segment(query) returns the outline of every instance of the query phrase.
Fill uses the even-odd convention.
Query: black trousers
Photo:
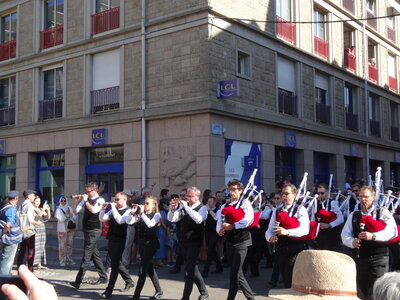
[[[374,283],[376,280],[387,272],[389,268],[389,255],[377,255],[366,258],[356,258],[355,260],[357,271],[357,285],[364,295],[356,295],[362,299],[372,300],[372,291]]]
[[[148,243],[144,243],[139,240],[138,242],[139,246],[139,251],[141,259],[139,266],[138,275],[139,276],[134,294],[134,298],[140,299],[139,298],[142,290],[145,283],[146,273],[150,278],[157,293],[158,292],[162,292],[162,290],[159,283],[158,276],[154,268],[153,263],[153,258],[155,253],[159,247],[159,243],[158,240],[150,241]]]
[[[209,295],[205,285],[204,280],[200,273],[198,268],[197,261],[201,247],[201,243],[183,243],[179,246],[181,246],[182,255],[185,262],[185,283],[182,300],[189,300],[193,288],[193,284],[195,283],[201,295]]]
[[[283,279],[285,288],[290,288],[292,283],[292,274],[295,261],[297,257],[298,253],[306,249],[306,245],[304,241],[293,241],[283,246],[281,245],[276,245],[277,249],[275,250],[279,253],[278,256],[278,267]]]
[[[244,275],[243,270],[243,263],[245,259],[247,253],[248,247],[247,245],[232,245],[233,254],[232,256],[230,274],[230,280],[229,291],[227,299],[230,300],[236,299],[235,298],[239,287],[241,289],[246,299],[254,300],[254,296],[253,292],[248,283]]]
[[[95,230],[85,231],[84,234],[84,252],[80,267],[77,275],[75,281],[75,283],[79,285],[81,284],[89,263],[91,259],[92,260],[99,275],[101,279],[107,279],[107,275],[101,258],[99,250],[97,248],[97,242],[101,234],[100,228]]]
[[[108,244],[108,252],[111,262],[111,271],[108,285],[106,289],[105,293],[111,295],[114,289],[118,274],[120,274],[126,284],[134,283],[127,269],[122,263],[122,255],[124,251],[125,247],[126,239],[109,239]]]
[[[213,232],[206,232],[205,235],[205,239],[207,247],[207,259],[205,263],[204,264],[204,272],[207,273],[209,272],[210,266],[213,260],[215,262],[216,266],[216,270],[220,270],[223,269],[221,261],[219,256],[217,252],[217,247],[216,249],[219,239],[220,241],[220,237],[215,231]]]

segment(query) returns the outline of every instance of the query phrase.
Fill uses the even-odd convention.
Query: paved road
[[[58,264],[57,238],[53,235],[48,235],[47,242],[47,262],[48,270],[35,270],[35,274],[40,278],[44,279],[53,284],[59,296],[59,299],[71,299],[75,298],[84,299],[100,299],[99,295],[105,290],[106,285],[82,285],[80,289],[76,290],[69,286],[68,282],[74,280],[78,269],[78,265],[71,267],[60,267]],[[181,299],[183,288],[183,273],[175,274],[169,274],[169,268],[165,266],[157,269],[164,295],[163,299]],[[229,279],[229,269],[225,269],[222,274],[211,274],[205,280],[210,296],[210,300],[216,299],[221,300],[226,299],[228,291]],[[261,273],[259,277],[246,277],[256,295],[255,299],[271,299],[265,295],[269,292],[267,283],[270,277],[271,269],[260,268]],[[118,278],[116,286],[113,295],[113,299],[125,299],[132,297],[133,293],[133,289],[128,292],[122,293],[120,290],[124,284],[121,278]],[[83,244],[83,239],[77,236],[74,241],[74,250],[73,255],[77,264],[81,259]],[[148,279],[142,292],[142,299],[147,299],[154,294],[154,290],[150,280]],[[86,274],[87,280],[97,280],[97,274],[92,266]],[[130,271],[135,282],[137,281],[137,266],[133,266]],[[103,237],[99,242],[99,247],[105,249],[107,242]],[[191,299],[196,299],[199,295],[196,287],[194,286]],[[246,299],[240,291],[235,299],[240,300]],[[260,266],[266,264],[263,260]],[[104,257],[106,253],[102,251]]]

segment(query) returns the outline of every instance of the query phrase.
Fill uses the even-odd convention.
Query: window
[[[370,134],[377,137],[380,137],[380,107],[379,98],[378,96],[371,93],[369,93],[369,112]]]
[[[250,54],[246,53],[242,51],[238,50],[237,53],[237,75],[243,76],[244,77],[251,78],[251,58]]]
[[[354,2],[354,0],[343,0],[343,7],[349,11],[350,12],[354,14],[355,7]]]
[[[388,54],[388,76],[389,88],[394,91],[397,91],[397,77],[396,58],[394,55]]]
[[[375,14],[376,5],[375,1],[377,0],[366,0],[366,6],[367,10]]]
[[[276,3],[276,15],[280,17],[287,21],[291,21],[292,20],[291,7],[291,0],[277,0]]]
[[[346,83],[344,89],[344,102],[345,106],[346,122],[346,129],[356,131],[358,130],[358,105],[356,88],[355,87],[351,85]]]
[[[345,68],[354,72],[356,71],[356,50],[355,43],[356,45],[355,38],[355,31],[352,27],[346,26],[344,25],[343,35],[344,43],[344,64]]]
[[[278,178],[284,179],[290,177],[292,178],[292,183],[295,184],[296,174],[296,150],[291,148],[285,147],[275,147],[275,177]]]
[[[5,196],[8,191],[17,189],[16,188],[16,156],[15,155],[11,156],[6,156],[0,157],[0,194],[1,196]]]
[[[0,79],[0,126],[4,126],[11,125],[15,124],[15,112],[16,90],[16,76],[5,78]]]
[[[296,43],[296,24],[290,22],[293,20],[292,13],[292,0],[276,0],[276,5],[277,25],[277,36],[278,36],[292,43]]]
[[[63,67],[43,71],[43,98],[39,102],[39,119],[44,120],[58,118],[62,117],[63,95]]]
[[[120,0],[95,0],[95,14],[92,15],[92,35],[98,34],[104,32],[111,30],[116,29],[120,27]]]
[[[109,10],[109,9],[114,8],[120,5],[120,0],[96,0],[95,3],[95,12],[97,13]]]
[[[279,112],[291,115],[297,115],[297,107],[296,84],[296,66],[294,62],[279,56],[277,61],[278,65],[277,71],[278,93],[278,108]]]
[[[64,4],[64,0],[45,0],[44,3],[43,10],[44,12],[43,29],[40,33],[40,49],[44,49],[52,47],[59,45],[63,43]]]
[[[17,13],[11,13],[1,17],[0,40],[0,61],[6,60],[12,58],[16,56],[16,46],[17,24]]]
[[[390,105],[390,115],[391,117],[390,122],[391,126],[390,131],[390,138],[395,141],[399,141],[399,106],[397,103],[393,102],[391,102]]]
[[[95,113],[103,111],[107,111],[113,109],[117,109],[120,107],[119,100],[120,72],[120,52],[119,48],[114,50],[100,53],[93,55],[92,60],[92,68],[93,66],[92,75],[93,78],[91,96],[91,113]]]
[[[387,36],[392,42],[396,42],[396,34],[395,29],[396,27],[395,20],[394,16],[397,15],[397,11],[392,7],[388,5],[390,5],[388,1],[387,4],[388,4],[387,11],[386,24],[387,32]]]
[[[366,6],[367,20],[367,24],[375,29],[377,29],[377,19],[375,18],[377,9],[376,6],[376,0],[366,0]]]
[[[371,81],[378,82],[378,70],[377,51],[377,45],[375,44],[370,40],[368,42],[368,72],[369,78]]]
[[[327,19],[328,19],[326,14],[316,9],[314,9],[314,23],[313,27],[314,35],[314,52],[320,56],[321,56],[327,59],[329,56],[329,44],[327,40],[327,36],[326,23]]]
[[[316,116],[316,120],[321,123],[330,124],[330,104],[328,92],[329,90],[329,78],[321,74],[316,73],[315,78],[315,94]]]

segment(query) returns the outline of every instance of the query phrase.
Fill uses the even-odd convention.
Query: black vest
[[[216,226],[217,222],[212,216],[209,212],[208,214],[205,223],[205,231],[208,232],[212,232],[216,233]],[[211,210],[211,211],[217,214],[218,209],[217,207]]]
[[[183,243],[196,243],[201,244],[203,240],[204,230],[204,222],[198,224],[186,213],[184,209],[180,212],[184,214],[181,220],[181,224],[180,229],[181,229],[180,240]],[[198,212],[201,208],[204,205],[200,204],[195,208],[193,210]]]
[[[149,228],[143,220],[141,217],[140,219],[137,223],[136,231],[138,238],[139,245],[140,244],[146,243],[157,240],[157,226],[152,226],[154,227]],[[153,218],[155,214],[153,213],[148,213],[150,214],[146,214],[146,215],[149,219]]]
[[[84,204],[84,212],[82,224],[83,226],[83,231],[96,230],[100,230],[101,228],[101,224],[99,218],[99,212],[94,214],[89,211],[86,206],[86,204]],[[95,204],[97,199],[101,198],[100,197],[96,197],[96,198],[88,200],[91,205]]]
[[[107,237],[111,240],[126,240],[127,234],[127,228],[128,224],[126,223],[121,224],[117,223],[117,222],[112,214],[110,215],[109,216],[109,227]],[[118,213],[122,216],[126,211],[130,209],[131,208],[127,207],[123,209],[117,209]]]

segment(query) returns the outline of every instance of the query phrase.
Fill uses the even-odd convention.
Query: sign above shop
[[[285,143],[287,147],[296,148],[296,133],[292,132],[285,132]]]
[[[226,98],[239,96],[239,79],[229,79],[231,80],[221,81],[219,82],[217,88],[217,97],[221,99]]]
[[[96,129],[92,130],[92,146],[96,146],[109,144],[108,143],[108,132],[107,128],[102,128],[100,129]]]

